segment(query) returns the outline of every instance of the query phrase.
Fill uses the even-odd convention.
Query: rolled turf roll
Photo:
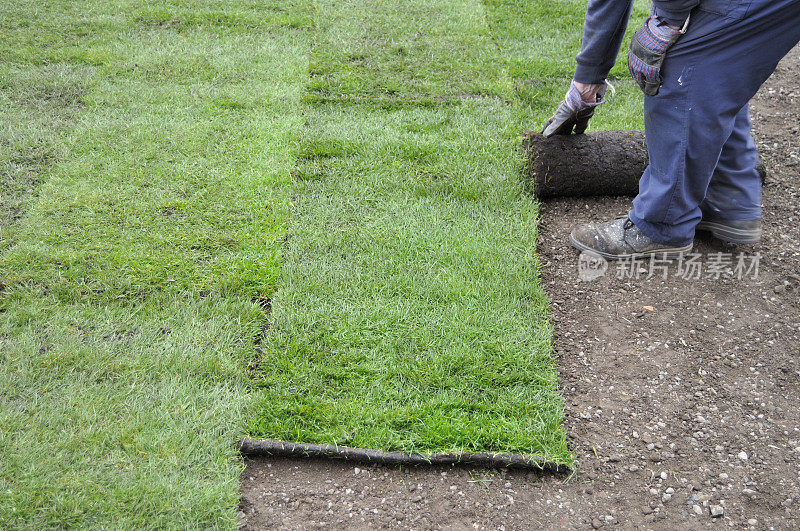
[[[559,197],[598,196],[632,196],[638,194],[638,182],[648,163],[647,147],[644,132],[640,130],[623,131],[604,131],[577,135],[544,137],[539,133],[529,131],[523,134],[522,148],[526,160],[525,175],[526,186],[540,199]],[[759,159],[758,170],[763,181],[767,172]]]

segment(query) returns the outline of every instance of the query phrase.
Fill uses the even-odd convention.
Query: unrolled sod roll
[[[647,147],[644,132],[639,130],[624,131],[604,131],[578,135],[543,137],[540,133],[524,132],[522,147],[526,160],[525,177],[528,188],[540,199],[559,197],[636,195],[638,191],[638,182],[648,163]],[[763,164],[759,161],[758,169],[763,181],[766,174]]]

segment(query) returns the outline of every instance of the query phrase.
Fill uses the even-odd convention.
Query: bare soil
[[[752,102],[755,136],[770,171],[764,189],[764,238],[758,246],[729,247],[702,235],[695,240],[706,269],[698,280],[680,278],[674,263],[663,277],[618,278],[613,263],[604,276],[590,282],[578,280],[578,257],[566,238],[573,225],[586,220],[601,221],[628,210],[631,198],[561,199],[544,204],[540,247],[555,325],[555,347],[560,357],[562,391],[566,401],[566,426],[579,467],[570,477],[530,472],[460,468],[421,468],[365,467],[338,461],[273,459],[250,460],[242,476],[240,526],[249,529],[278,528],[496,528],[667,528],[694,529],[725,526],[764,529],[800,528],[800,248],[800,201],[797,177],[800,161],[800,47],[788,56]],[[761,253],[757,278],[708,277],[711,253]]]

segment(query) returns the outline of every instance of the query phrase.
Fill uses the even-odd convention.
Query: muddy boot
[[[689,253],[692,248],[692,243],[684,246],[674,246],[655,243],[642,233],[629,218],[625,216],[602,224],[583,224],[575,227],[570,235],[570,242],[576,248],[582,251],[590,251],[606,259],[611,260],[646,257],[653,255],[663,256],[667,258],[676,257],[682,253]]]
[[[716,238],[729,243],[740,244],[755,244],[760,240],[762,232],[762,224],[760,219],[743,221],[719,219],[721,218],[704,218],[696,227],[696,231],[705,231],[709,232]]]

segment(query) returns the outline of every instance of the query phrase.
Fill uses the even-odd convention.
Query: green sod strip
[[[503,70],[497,67],[497,54],[480,3],[472,0],[435,0],[424,2],[401,0],[366,2],[355,0],[318,0],[316,9],[317,29],[310,67],[309,100],[340,100],[399,101],[433,104],[446,100],[490,95],[510,98],[511,86]]]
[[[185,294],[115,303],[76,302],[68,305],[39,289],[20,289],[6,295],[0,305],[0,435],[0,522],[10,528],[182,528],[235,526],[241,463],[234,443],[244,423],[242,412],[247,395],[246,366],[264,315],[249,300]]]
[[[476,95],[510,96],[509,83],[478,2],[450,2],[414,6],[398,2],[377,7],[321,2],[316,9],[318,32],[312,54],[305,138],[299,149],[294,190],[295,204],[281,288],[273,304],[273,328],[265,339],[260,398],[254,402],[252,436],[426,453],[469,450],[524,453],[557,463],[572,462],[561,426],[562,408],[551,352],[545,296],[539,284],[535,253],[536,205],[524,195],[517,175],[515,109],[494,98],[474,99]],[[342,107],[342,99],[360,103]]]
[[[294,165],[291,147],[301,127],[299,100],[307,72],[309,5],[272,2],[268,8],[257,2],[174,2],[156,9],[144,2],[124,3],[61,1],[45,9],[32,2],[11,2],[0,15],[0,100],[4,104],[0,146],[1,217],[12,222],[2,232],[4,253],[0,257],[0,514],[0,522],[10,527],[235,527],[241,465],[234,443],[243,433],[248,384],[247,370],[265,315],[253,298],[270,296],[276,285],[289,206],[289,174]]]
[[[102,48],[109,60],[106,77],[81,99],[91,112],[84,111],[69,140],[69,157],[56,168],[41,191],[29,217],[18,229],[19,243],[0,261],[7,283],[47,280],[48,284],[66,298],[103,292],[110,298],[142,294],[157,290],[214,289],[224,293],[268,294],[275,290],[283,228],[288,211],[284,186],[292,164],[288,150],[293,133],[300,127],[296,109],[283,99],[299,95],[294,88],[305,74],[305,58],[295,44],[298,32],[271,36],[221,33],[200,29],[153,28],[149,24],[139,29],[136,46],[128,48],[124,42],[113,42]]]
[[[575,71],[575,57],[580,49],[583,25],[586,9],[586,0],[548,0],[532,2],[520,0],[483,0],[493,35],[504,57],[508,63],[509,73],[513,79],[536,79],[560,77],[571,79]],[[636,0],[625,40],[609,77],[627,79],[627,48],[634,31],[646,18],[650,4],[644,0]]]
[[[61,133],[74,123],[75,115],[80,112],[80,98],[91,75],[92,69],[80,66],[54,64],[21,66],[3,61],[0,65],[0,252],[13,244],[16,231],[27,207],[35,198],[35,193],[42,180],[42,175],[60,155],[62,150]]]
[[[261,397],[256,401],[251,433],[258,437],[418,452],[478,450],[532,454],[556,463],[571,462],[561,425],[562,409],[551,351],[546,297],[538,281],[538,265],[535,257],[536,207],[521,191],[508,137],[509,109],[496,101],[473,101],[437,109],[375,110],[366,106],[317,108],[310,114],[295,189],[296,198],[282,286],[273,302],[273,328],[267,336],[261,366]]]
[[[541,125],[562,98],[573,70],[584,5],[547,3],[531,7],[520,2],[486,3],[496,47],[485,42],[484,22],[474,25],[475,3],[451,3],[444,13],[436,3],[416,10],[398,9],[398,4],[370,8],[321,2],[317,10],[319,32],[312,54],[308,102],[353,100],[361,104],[343,109],[334,105],[309,107],[305,141],[300,148],[295,187],[296,209],[282,288],[274,303],[274,326],[261,364],[264,392],[251,428],[254,436],[409,451],[492,450],[535,454],[558,463],[571,462],[560,426],[561,412],[550,355],[545,296],[538,285],[534,263],[535,206],[520,196],[512,157],[518,132]],[[594,129],[640,127],[641,96],[632,81],[621,80],[617,94],[593,122]],[[470,92],[507,96],[504,63],[516,79],[515,98],[507,106],[495,100],[424,109],[437,101],[454,103]],[[453,45],[456,34],[459,42],[480,42],[463,54],[490,59],[461,61]],[[412,48],[422,33],[414,25],[430,27],[429,38]],[[624,58],[612,75],[624,71]],[[424,10],[424,23],[415,16]]]

